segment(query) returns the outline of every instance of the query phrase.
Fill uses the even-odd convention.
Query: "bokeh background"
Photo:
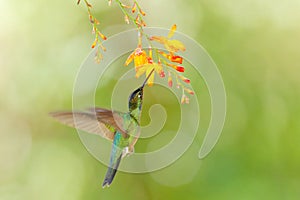
[[[84,6],[76,6],[76,0],[66,1],[53,0],[24,2],[10,1],[0,1],[0,129],[0,200],[26,199],[30,200],[43,199],[168,199],[300,199],[300,171],[300,78],[299,50],[300,42],[300,1],[254,0],[232,1],[213,0],[197,1],[187,0],[141,1],[147,16],[148,25],[168,28],[176,22],[179,31],[191,36],[205,48],[217,64],[224,79],[228,101],[228,107],[226,123],[220,139],[214,150],[208,157],[201,161],[197,159],[198,148],[201,143],[209,118],[209,100],[204,84],[200,84],[201,80],[192,77],[193,82],[199,81],[200,89],[197,95],[201,100],[203,124],[195,143],[177,163],[162,170],[149,174],[134,174],[118,173],[113,185],[108,189],[101,189],[101,184],[107,168],[90,155],[82,144],[75,130],[58,124],[47,115],[49,111],[72,108],[72,94],[73,84],[80,65],[89,53],[93,37],[90,33],[90,26]],[[130,28],[123,23],[123,16],[116,6],[108,7],[107,2],[103,1],[91,1],[98,16],[104,33],[108,36]],[[103,100],[97,100],[97,105],[109,107],[112,84],[105,84],[97,93],[102,93]],[[142,145],[147,143],[142,141],[138,146],[142,150]],[[170,136],[165,136],[164,141],[170,140]],[[194,71],[188,69],[187,76]],[[148,120],[147,116],[143,116],[144,121]],[[172,110],[172,105],[165,108]]]

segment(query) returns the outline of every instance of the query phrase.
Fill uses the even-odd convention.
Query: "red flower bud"
[[[189,84],[190,82],[190,80],[188,79],[186,79],[183,81]]]
[[[137,5],[136,4],[135,2],[132,8],[132,13],[135,13]]]
[[[165,76],[165,75],[164,71],[161,71],[160,73],[160,77],[164,78]]]
[[[172,87],[173,86],[173,82],[171,78],[168,82],[169,87]]]
[[[184,72],[185,70],[185,68],[181,66],[175,66],[175,69],[180,72]]]

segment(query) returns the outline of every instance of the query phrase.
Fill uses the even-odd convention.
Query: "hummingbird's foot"
[[[122,152],[122,159],[127,156],[127,154],[131,153],[130,152],[128,147],[125,147]]]
[[[133,153],[134,155],[135,150],[134,152],[134,147],[130,148],[129,151],[128,156],[132,155]]]
[[[124,157],[132,155],[134,152],[134,148],[125,147],[123,150],[122,154],[122,158],[124,158]]]

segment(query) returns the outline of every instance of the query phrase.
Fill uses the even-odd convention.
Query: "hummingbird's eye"
[[[143,92],[141,90],[138,94],[138,98],[142,98],[143,94]]]

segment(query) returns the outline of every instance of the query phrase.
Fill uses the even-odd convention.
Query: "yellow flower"
[[[149,63],[137,68],[136,69],[136,77],[138,78],[145,73],[147,78],[150,73],[154,69],[155,72],[162,77],[166,76],[165,75],[162,65],[158,63]],[[154,81],[154,77],[155,73],[152,73],[149,78],[147,83],[148,83],[149,86],[152,86]]]
[[[125,66],[129,65],[133,60],[134,62],[136,73],[136,78],[138,78],[145,73],[147,78],[153,69],[160,77],[165,77],[165,73],[164,73],[162,64],[160,63],[154,63],[152,59],[152,51],[153,50],[149,49],[149,56],[147,56],[147,53],[143,50],[141,48],[137,48],[134,52],[130,54],[125,63]],[[153,85],[155,73],[152,73],[149,78],[147,82],[149,86],[152,86]]]
[[[136,68],[142,66],[148,62],[147,57],[147,55],[145,51],[140,48],[136,48],[134,52],[130,54],[125,63],[125,66],[128,66],[134,59],[134,64]]]
[[[168,37],[160,36],[153,36],[149,39],[155,41],[156,41],[164,45],[167,50],[172,53],[181,50],[179,51],[184,51],[186,50],[184,44],[178,40],[172,40],[169,38],[173,37],[174,34],[176,30],[177,26],[175,25],[173,25],[168,35]]]

